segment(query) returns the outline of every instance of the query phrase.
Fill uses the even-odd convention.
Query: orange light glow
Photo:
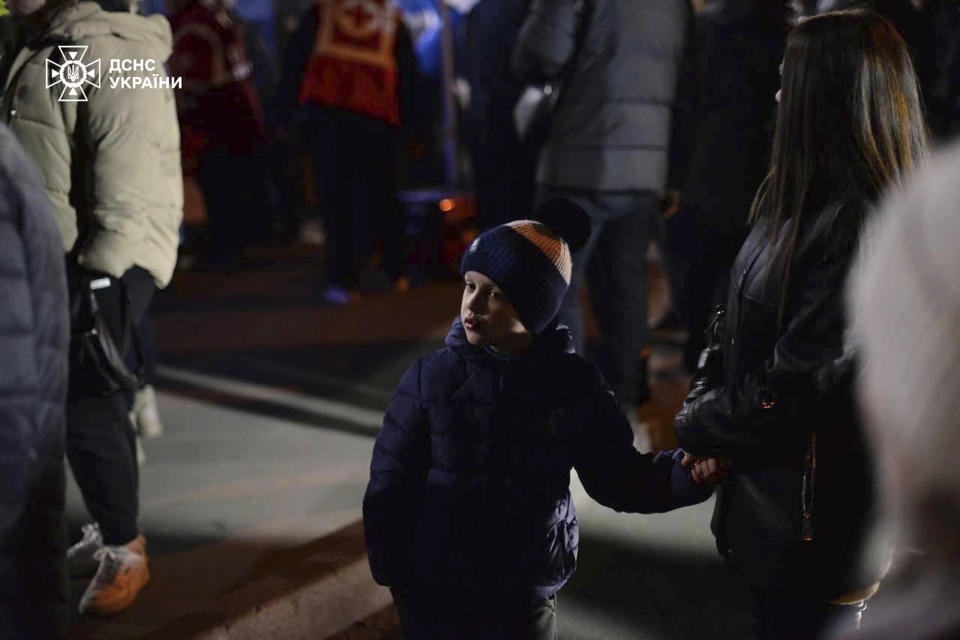
[[[454,210],[455,206],[454,200],[448,198],[444,198],[439,202],[439,206],[440,210],[446,213]]]

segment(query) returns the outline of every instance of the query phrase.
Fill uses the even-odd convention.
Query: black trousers
[[[128,415],[132,400],[122,391],[109,395],[93,394],[82,383],[84,378],[95,374],[71,363],[67,410],[67,457],[89,513],[100,526],[105,545],[120,545],[128,543],[138,535],[138,470],[135,451],[135,438]],[[133,267],[120,279],[102,275],[110,281],[109,286],[97,289],[95,295],[112,337],[123,353],[132,339],[128,327],[136,327],[140,322],[155,292],[155,285],[151,275],[140,267]],[[129,313],[129,323],[124,323],[124,313]]]
[[[533,601],[464,599],[443,598],[394,591],[394,599],[402,624],[404,640],[556,640],[556,597]]]
[[[648,304],[648,289],[646,249],[655,236],[658,224],[658,202],[653,193],[621,194],[581,194],[556,190],[543,190],[539,195],[539,201],[559,196],[568,197],[585,209],[591,219],[591,235],[585,246],[574,254],[572,279],[559,313],[560,320],[572,330],[578,354],[586,355],[581,291],[585,283],[589,285],[590,302],[602,339],[599,351],[593,358],[619,400],[626,405],[635,405],[641,353],[649,338],[647,314]]]

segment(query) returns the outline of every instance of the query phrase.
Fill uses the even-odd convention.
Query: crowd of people
[[[462,256],[462,302],[442,350],[413,364],[399,384],[376,442],[363,512],[372,576],[391,588],[407,638],[555,638],[558,591],[577,569],[578,526],[568,482],[574,468],[592,499],[619,511],[659,513],[717,497],[712,525],[718,549],[755,594],[758,639],[955,637],[960,480],[950,462],[957,378],[956,192],[960,153],[929,151],[960,131],[960,4],[955,0],[794,1],[778,0],[480,0],[465,17],[457,67],[471,87],[461,113],[480,233]],[[59,638],[65,630],[66,575],[91,577],[78,606],[82,614],[109,615],[129,608],[150,578],[147,540],[139,527],[138,438],[162,433],[152,386],[156,359],[148,308],[173,277],[183,234],[184,185],[199,185],[209,223],[199,246],[202,265],[228,269],[243,247],[299,229],[290,176],[305,174],[325,231],[324,300],[344,305],[373,280],[401,291],[407,289],[397,162],[407,151],[420,81],[413,36],[392,0],[315,1],[284,39],[275,88],[259,88],[246,27],[222,0],[171,1],[167,17],[139,15],[127,0],[8,0],[10,15],[0,18],[0,300],[0,638]],[[636,450],[636,406],[649,401],[648,248],[657,243],[675,316],[689,337],[683,353],[692,384],[674,423],[679,449],[653,454]],[[64,539],[65,458],[92,520],[72,546]],[[894,548],[922,550],[911,580],[875,599]],[[519,127],[516,109],[533,87],[538,100],[532,116]],[[595,345],[584,336],[585,293],[601,336]]]

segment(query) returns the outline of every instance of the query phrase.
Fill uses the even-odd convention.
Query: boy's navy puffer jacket
[[[403,377],[390,404],[375,445],[364,506],[366,540],[373,577],[381,584],[449,596],[502,595],[535,598],[549,597],[567,581],[577,567],[578,525],[569,489],[570,470],[575,467],[585,488],[595,500],[618,511],[661,512],[707,499],[711,491],[694,485],[677,454],[642,455],[632,447],[632,431],[596,368],[572,352],[572,339],[566,327],[549,328],[524,355],[502,359],[492,352],[469,345],[459,318],[447,336],[445,348],[414,363]]]

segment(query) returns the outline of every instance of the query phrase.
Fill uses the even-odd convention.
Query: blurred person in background
[[[778,68],[782,58],[787,28],[786,3],[782,0],[709,0],[698,17],[698,40],[697,45],[699,86],[697,98],[695,139],[687,179],[678,193],[677,214],[666,219],[664,246],[673,307],[688,334],[684,355],[685,367],[692,372],[701,349],[711,307],[726,294],[730,266],[747,233],[747,212],[768,166],[773,115],[776,103],[773,96],[779,85]]]
[[[163,70],[171,51],[171,29],[163,16],[142,17],[132,13],[132,5],[124,11],[105,11],[95,2],[20,0],[9,5],[16,26],[5,43],[0,75],[4,87],[2,116],[39,171],[45,191],[53,206],[67,260],[72,333],[67,408],[67,455],[85,504],[95,522],[84,527],[84,537],[68,551],[68,567],[74,576],[94,574],[79,603],[80,613],[111,614],[129,607],[149,580],[146,541],[138,526],[138,474],[128,395],[137,385],[122,356],[136,338],[135,330],[157,288],[169,284],[176,259],[183,196],[176,111],[170,88],[112,88],[110,80],[143,81],[166,77]],[[57,42],[83,47],[84,63],[101,59],[104,76],[98,87],[86,81],[78,90],[86,100],[71,99],[66,84],[47,81],[47,64],[66,66],[68,53]],[[112,61],[138,61],[140,68],[112,71]]]
[[[324,299],[337,305],[351,302],[362,288],[378,286],[383,277],[402,291],[406,286],[400,211],[397,199],[397,155],[417,70],[412,41],[398,9],[390,0],[372,0],[360,4],[342,0],[315,0],[286,44],[279,98],[286,137],[297,136],[310,151],[326,232],[326,266]]]
[[[534,154],[522,144],[514,123],[514,108],[526,84],[515,78],[510,65],[510,57],[529,4],[528,0],[483,0],[472,8],[467,17],[464,74],[470,86],[469,104],[464,112],[462,125],[469,145],[473,172],[473,190],[476,202],[479,230],[483,231],[503,223],[526,217],[532,209],[534,194]]]
[[[275,186],[267,161],[268,150],[263,109],[251,77],[252,67],[246,51],[244,34],[221,0],[170,0],[168,4],[174,43],[170,64],[171,75],[183,78],[182,89],[177,92],[177,106],[182,135],[182,161],[185,176],[196,176],[203,191],[209,226],[203,256],[207,266],[218,267],[228,265],[246,246],[270,237],[277,215]]]
[[[957,415],[960,408],[960,279],[960,216],[956,215],[960,194],[960,147],[954,146],[916,176],[906,190],[889,199],[878,215],[854,271],[848,294],[853,339],[861,366],[858,387],[867,435],[876,457],[883,517],[877,530],[878,544],[913,551],[904,572],[875,599],[860,634],[836,634],[844,638],[943,640],[960,637],[960,467],[950,458],[960,443]]]
[[[574,255],[573,278],[561,309],[561,320],[572,329],[577,352],[586,356],[583,312],[580,299],[584,284],[589,284],[591,305],[603,342],[595,360],[629,416],[634,405],[649,401],[646,360],[640,357],[648,340],[646,248],[657,235],[661,198],[683,185],[692,131],[689,120],[696,85],[692,9],[689,0],[594,0],[578,3],[562,0],[533,0],[517,41],[512,61],[517,77],[531,84],[561,81],[559,100],[553,110],[548,139],[539,154],[536,178],[539,202],[555,197],[569,198],[587,211],[593,228],[587,244]]]
[[[13,135],[0,124],[0,274],[0,351],[4,360],[0,372],[0,638],[7,640],[51,640],[62,637],[67,601],[64,559],[66,544],[63,529],[65,494],[65,416],[69,331],[66,279],[60,232],[39,175]]]
[[[860,558],[872,519],[874,496],[870,457],[863,444],[859,420],[850,408],[841,381],[826,375],[844,352],[844,332],[848,325],[843,303],[843,288],[865,224],[881,194],[908,176],[926,154],[927,137],[916,78],[906,45],[890,23],[873,12],[847,10],[803,20],[789,35],[783,62],[771,164],[750,213],[753,226],[736,259],[724,314],[675,423],[679,443],[692,456],[721,458],[729,461],[729,479],[721,484],[712,524],[719,551],[747,581],[757,598],[757,637],[764,639],[815,639],[832,620],[850,629],[858,626],[865,601],[876,592],[883,565],[876,561],[861,569]]]

